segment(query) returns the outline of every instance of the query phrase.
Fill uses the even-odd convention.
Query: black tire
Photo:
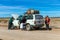
[[[31,30],[31,25],[30,24],[26,24],[26,30],[29,31]]]
[[[14,25],[12,25],[11,29],[14,29]]]
[[[17,27],[13,25],[12,25],[11,29],[16,29]]]

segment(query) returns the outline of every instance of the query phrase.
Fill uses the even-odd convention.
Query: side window
[[[28,14],[27,19],[33,19],[33,15],[29,15]]]

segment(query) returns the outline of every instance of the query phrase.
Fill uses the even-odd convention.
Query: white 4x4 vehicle
[[[28,31],[35,28],[42,28],[40,27],[44,26],[44,20],[42,15],[36,14],[30,14],[32,15],[27,15],[26,17],[27,21],[26,19],[26,24],[25,27],[27,31],[28,29]],[[13,15],[14,19],[12,23],[13,23],[13,27],[21,25],[19,23],[19,20],[17,20],[18,16],[19,15]]]
[[[34,14],[32,15],[27,18],[26,25],[26,30],[30,30],[34,28],[39,28],[45,25],[44,24],[43,16],[38,14]]]

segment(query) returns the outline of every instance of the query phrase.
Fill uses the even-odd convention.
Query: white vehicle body
[[[13,23],[13,26],[19,26],[19,20],[16,19],[20,16],[17,14],[12,14],[12,16],[14,19],[12,23]]]
[[[19,26],[19,20],[14,20],[13,23],[14,26]]]
[[[33,14],[31,19],[27,19],[26,21],[26,25],[28,23],[34,27],[40,27],[44,25],[44,21],[42,16],[42,18],[39,17],[42,15],[37,14]],[[17,20],[14,16],[15,20],[12,22],[14,26],[19,26],[20,24],[19,25],[19,20]],[[30,17],[29,16],[29,18],[30,18]]]
[[[44,23],[43,16],[39,15],[40,14],[33,14],[32,18],[33,17],[32,19],[27,19],[26,23],[28,23],[33,26],[35,27],[39,27],[44,25]],[[42,18],[39,17],[41,16]]]

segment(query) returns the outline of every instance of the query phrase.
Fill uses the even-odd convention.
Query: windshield
[[[35,18],[38,19],[43,19],[43,16],[41,15],[35,15]]]

